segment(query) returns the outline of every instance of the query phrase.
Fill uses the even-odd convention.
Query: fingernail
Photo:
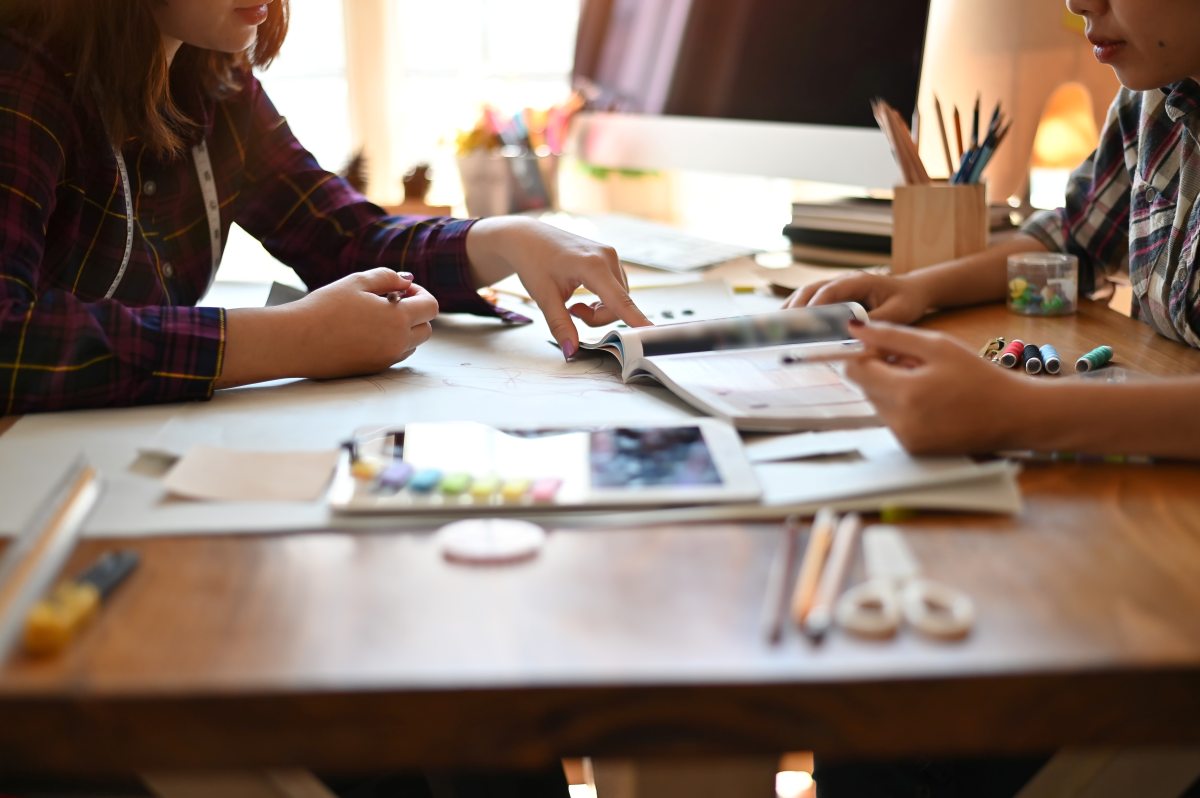
[[[414,275],[409,272],[398,272],[398,276],[406,280],[411,281],[414,279]]]
[[[853,318],[848,321],[848,326],[851,328],[860,328],[865,326],[864,322],[856,318]]]
[[[565,341],[561,346],[564,357],[564,359],[568,361],[578,352],[578,348],[576,344],[570,341]]]

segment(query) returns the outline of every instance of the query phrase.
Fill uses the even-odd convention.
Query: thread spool
[[[1026,373],[1033,375],[1040,373],[1043,368],[1042,354],[1038,346],[1030,344],[1025,347],[1022,354],[1022,360]]]
[[[1014,339],[1001,353],[999,361],[1001,365],[1007,368],[1015,368],[1021,361],[1025,346],[1024,342],[1019,339]]]
[[[1114,352],[1112,348],[1108,346],[1100,346],[1085,354],[1076,361],[1075,367],[1077,372],[1088,372],[1101,368],[1110,363],[1114,356]]]
[[[1060,373],[1061,369],[1061,359],[1055,347],[1049,344],[1043,344],[1040,348],[1044,368],[1047,374],[1056,375]]]

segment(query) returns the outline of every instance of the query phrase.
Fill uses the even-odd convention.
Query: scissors
[[[835,615],[838,623],[849,632],[866,637],[888,637],[896,633],[904,621],[922,634],[939,639],[959,639],[968,634],[974,624],[975,612],[973,603],[968,595],[960,590],[932,580],[920,578],[918,563],[897,527],[875,525],[863,532],[862,543],[868,579],[845,593],[838,601]]]

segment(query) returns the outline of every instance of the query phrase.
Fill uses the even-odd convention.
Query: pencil
[[[820,575],[825,563],[836,521],[836,515],[828,508],[821,508],[815,516],[797,582],[792,597],[791,607],[792,619],[798,626],[803,627],[813,602]]]
[[[885,105],[897,133],[896,135],[899,142],[901,151],[908,163],[910,172],[913,177],[912,182],[916,184],[927,184],[931,182],[922,162],[913,137],[899,112],[889,105]]]
[[[870,102],[872,111],[878,125],[888,142],[901,173],[905,183],[909,184],[913,183],[913,178],[902,156],[893,132],[890,118],[886,111],[884,101],[879,98],[873,98]]]
[[[960,113],[956,105],[953,109],[953,115],[956,138],[957,152],[957,157],[960,162],[963,157],[964,153],[964,145]]]
[[[874,98],[870,103],[877,122],[888,141],[906,184],[927,184],[931,182],[918,153],[907,125],[896,109],[881,98]]]
[[[781,542],[769,573],[766,595],[766,633],[768,642],[773,645],[778,644],[782,638],[785,619],[789,603],[790,580],[795,568],[796,559],[799,548],[800,527],[795,516],[789,516],[785,522]]]
[[[855,340],[841,345],[835,350],[826,349],[810,352],[799,350],[782,355],[779,362],[783,365],[795,365],[809,363],[824,363],[841,361],[858,357],[866,353],[868,348],[862,342]]]
[[[938,127],[949,174],[953,175],[955,169],[951,153],[947,131],[940,102],[936,95],[934,95],[935,114],[937,118]]]
[[[1011,123],[990,132],[982,147],[978,157],[972,165],[972,169],[967,182],[978,183],[982,177],[982,173],[1006,134]]]
[[[846,575],[857,538],[862,526],[861,518],[858,514],[852,513],[844,517],[837,526],[827,564],[817,589],[813,605],[807,616],[804,631],[807,636],[815,642],[820,641],[832,623],[833,608]]]
[[[972,118],[971,148],[976,149],[979,145],[979,122],[981,95],[977,93],[977,97],[974,106]]]

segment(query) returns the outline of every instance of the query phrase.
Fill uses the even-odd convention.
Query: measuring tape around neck
[[[124,253],[121,264],[112,282],[104,295],[104,299],[111,299],[124,276],[130,260],[132,251],[134,224],[134,211],[131,184],[125,159],[119,147],[114,146],[113,151],[121,184],[125,207],[126,235]]]
[[[211,267],[209,283],[215,278],[222,256],[222,235],[219,198],[206,141],[203,140],[192,149],[194,166],[199,180],[210,235]],[[114,146],[113,151],[122,187],[125,208],[126,230],[125,248],[120,267],[104,296],[108,300],[113,297],[127,270],[132,253],[134,226],[134,213],[132,187],[126,162],[120,148]]]
[[[214,279],[222,258],[222,233],[219,198],[206,141],[202,140],[192,150],[195,169],[199,180],[210,234],[211,265],[210,282]]]

